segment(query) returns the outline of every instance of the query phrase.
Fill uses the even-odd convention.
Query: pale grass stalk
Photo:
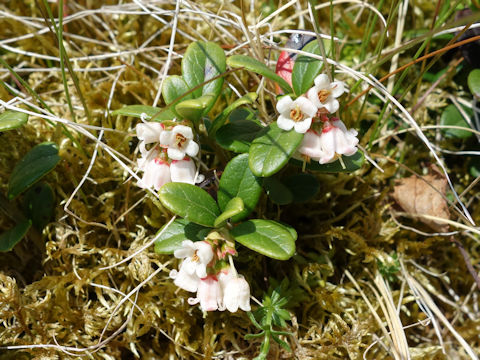
[[[407,12],[408,10],[409,0],[403,0],[403,4],[399,8],[397,24],[394,43],[394,47],[398,47],[402,42],[402,37],[404,29]],[[393,72],[397,69],[398,65],[398,61],[401,53],[396,53],[392,58],[389,73]],[[388,83],[387,90],[391,93],[394,87],[394,83],[395,75],[388,78]]]

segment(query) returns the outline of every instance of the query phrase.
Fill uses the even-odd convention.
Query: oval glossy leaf
[[[225,210],[227,205],[232,198],[239,197],[243,200],[244,206],[244,210],[240,213],[232,217],[232,222],[237,222],[247,217],[254,209],[258,202],[262,190],[261,183],[261,179],[255,176],[251,171],[248,165],[248,154],[241,154],[232,159],[227,165],[219,181],[219,188],[217,194],[217,200],[221,210]]]
[[[445,108],[441,116],[441,125],[448,126],[455,126],[459,127],[470,128],[470,127],[460,112],[455,105],[451,104]],[[458,138],[463,139],[468,138],[474,134],[471,132],[458,129],[441,129],[445,136],[452,138]],[[474,115],[471,109],[463,107],[463,109],[470,118]]]
[[[303,55],[299,55],[296,60],[292,72],[292,85],[296,95],[299,96],[306,93],[312,86],[315,78],[320,72],[323,66],[323,61]],[[307,44],[302,50],[319,56],[321,53],[317,38]],[[324,50],[328,51],[327,45]]]
[[[37,145],[30,150],[20,161],[13,170],[8,185],[8,195],[9,199],[13,199],[32,185],[49,172],[57,165],[61,158],[58,154],[58,148],[56,144],[51,142],[46,142]]]
[[[292,202],[294,198],[292,193],[281,181],[274,177],[267,177],[269,178],[264,178],[263,185],[266,192],[272,202],[279,205],[284,205],[288,204]]]
[[[274,174],[283,168],[300,144],[304,135],[296,132],[292,129],[291,131],[285,131],[279,128],[275,122],[266,128],[259,135],[251,144],[249,152],[249,166],[255,176],[268,177]]]
[[[163,84],[162,90],[162,94],[165,102],[174,113],[178,116],[178,114],[175,110],[175,107],[179,102],[191,99],[193,95],[190,93],[184,96],[183,95],[189,91],[189,88],[184,80],[181,76],[173,75],[166,78]]]
[[[258,95],[254,92],[251,92],[238,99],[231,104],[226,108],[216,117],[209,131],[209,135],[214,135],[219,128],[224,124],[231,112],[240,106],[248,104],[252,104],[256,99]]]
[[[261,62],[251,57],[243,55],[233,55],[227,59],[227,65],[234,68],[238,68],[242,67],[248,70],[261,75],[277,83],[282,89],[286,93],[292,93],[293,91],[290,85],[281,77]]]
[[[314,176],[310,174],[303,173],[301,174],[297,174],[290,176],[283,180],[283,182],[293,195],[293,202],[298,203],[305,202],[309,200],[314,197],[317,193],[319,189],[319,185],[318,181]]]
[[[280,260],[287,260],[295,253],[295,240],[292,236],[291,232],[287,230],[284,226],[279,224],[274,221],[268,220],[254,219],[242,223],[232,229],[230,233],[239,243],[261,254]]]
[[[182,60],[181,66],[182,70],[182,75],[186,83],[191,89],[225,72],[226,68],[226,60],[224,52],[220,46],[213,42],[209,42],[197,41],[189,45]],[[221,77],[207,83],[202,87],[193,91],[193,97],[197,98],[203,95],[209,94],[213,95],[212,101],[204,110],[203,114],[206,114],[214,104],[222,89],[224,79]]]
[[[194,223],[206,226],[213,227],[215,220],[220,214],[219,209],[214,199],[204,190],[191,184],[181,183],[176,183],[172,182],[166,184],[160,189],[159,194],[160,200],[165,207],[174,213]]]
[[[249,120],[253,121],[259,125],[261,125],[261,122],[259,121],[257,116],[255,112],[250,109],[244,107],[242,108],[238,108],[233,111],[232,112],[229,117],[229,122],[233,122],[243,120]]]
[[[182,243],[184,240],[199,241],[203,240],[211,229],[188,221],[184,219],[176,219],[162,234],[155,242],[155,252],[161,254],[171,254],[176,250],[180,248]],[[166,227],[164,226],[157,232],[157,236]]]
[[[474,69],[469,73],[468,80],[468,86],[471,92],[475,97],[480,98],[480,69]]]
[[[0,132],[1,132],[18,128],[25,124],[28,120],[28,114],[27,114],[20,112],[7,110],[1,114],[0,115]]]
[[[143,113],[146,114],[147,118],[158,121],[171,120],[175,118],[175,114],[171,108],[165,109],[150,106],[142,105],[130,105],[116,110],[112,112],[112,115],[118,115],[129,116],[133,117],[140,118]]]
[[[16,225],[15,227],[5,232],[0,235],[0,251],[5,252],[12,250],[15,245],[25,236],[31,226],[31,220],[24,220]]]
[[[41,230],[51,221],[54,211],[54,203],[55,197],[52,188],[46,183],[41,182],[32,186],[25,194],[22,201],[25,214],[32,220],[32,224],[39,230]]]
[[[210,95],[205,95],[195,99],[191,99],[180,102],[175,107],[176,112],[183,118],[192,121],[197,124],[200,119],[206,108],[210,106],[210,105],[214,99],[214,96],[209,94]]]
[[[244,205],[243,200],[239,197],[235,197],[228,202],[223,212],[215,221],[214,226],[217,227],[223,226],[226,222],[229,219],[240,213],[244,210]]]
[[[320,164],[316,161],[312,161],[308,164],[306,166],[307,169],[320,172],[334,173],[347,172],[352,172],[357,170],[361,168],[363,164],[365,159],[363,153],[360,151],[356,151],[358,152],[351,156],[342,156],[343,163],[346,167],[343,167],[341,161],[337,160],[331,163],[325,164]],[[291,159],[291,163],[301,167],[304,165],[301,161],[295,159]]]
[[[243,153],[248,152],[252,141],[257,137],[260,131],[264,129],[263,127],[252,121],[246,120],[241,120],[229,123],[221,127],[216,134],[216,140],[219,145],[225,149],[231,151],[238,153]]]

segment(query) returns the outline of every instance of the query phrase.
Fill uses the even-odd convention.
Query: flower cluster
[[[137,184],[143,188],[153,188],[158,191],[165,183],[172,182],[181,182],[195,184],[196,166],[190,157],[198,155],[199,146],[193,139],[193,132],[191,127],[183,125],[175,125],[169,129],[163,123],[157,122],[138,123],[136,127],[137,136],[140,141],[139,147],[142,157],[137,160],[139,170],[144,172],[142,179]],[[146,145],[154,145],[147,150]]]
[[[327,75],[321,74],[315,78],[313,87],[308,90],[306,94],[301,96],[294,100],[289,96],[282,97],[277,104],[277,110],[280,114],[277,120],[278,127],[287,131],[294,130],[305,135],[295,157],[300,158],[312,159],[322,164],[333,162],[341,155],[349,156],[356,153],[358,141],[356,131],[352,129],[348,130],[340,119],[327,116],[339,110],[339,103],[337,99],[344,93],[345,89],[344,83],[340,81],[329,82]]]
[[[227,241],[219,240],[218,233],[214,231],[203,241],[193,242],[189,240],[183,240],[181,248],[174,252],[175,257],[183,260],[178,271],[173,269],[170,273],[170,277],[174,279],[175,285],[189,292],[196,292],[196,297],[187,299],[190,305],[200,304],[202,311],[228,310],[235,313],[239,308],[245,311],[250,311],[250,288],[248,283],[242,275],[237,274],[231,256],[236,253],[232,246]],[[230,257],[230,265],[226,261],[226,257]]]

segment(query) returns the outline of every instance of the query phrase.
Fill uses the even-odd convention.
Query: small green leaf
[[[469,73],[468,80],[468,86],[471,92],[475,97],[480,98],[480,69],[474,69]]]
[[[159,193],[160,200],[165,207],[177,215],[197,224],[206,226],[213,227],[215,219],[221,214],[215,201],[205,190],[190,184],[173,182],[165,184],[160,190]]]
[[[238,99],[231,104],[220,113],[215,119],[209,131],[209,135],[214,135],[219,128],[224,124],[231,112],[240,106],[248,104],[252,104],[256,99],[258,95],[254,92],[251,92]]]
[[[197,86],[206,81],[224,73],[226,69],[226,60],[224,52],[220,46],[213,42],[209,42],[197,41],[189,45],[185,53],[181,63],[182,75],[186,83],[192,89]],[[204,109],[202,115],[206,114],[214,104],[222,89],[224,79],[221,77],[207,83],[202,87],[193,91],[193,97],[197,98],[208,94],[212,95],[211,102]]]
[[[31,226],[31,220],[24,220],[19,223],[13,228],[7,231],[0,235],[0,251],[5,252],[12,250],[15,245],[25,236]]]
[[[275,122],[266,128],[259,135],[251,144],[249,152],[249,166],[255,176],[268,177],[279,171],[284,166],[300,144],[304,135],[296,132],[292,129],[291,131],[285,131],[279,128]]]
[[[244,222],[233,228],[230,233],[239,243],[261,254],[280,260],[287,260],[295,253],[295,240],[287,229],[274,221],[268,220],[255,219]]]
[[[181,116],[186,119],[188,119],[197,124],[206,108],[209,107],[215,96],[209,94],[201,96],[195,99],[191,99],[180,102],[175,107],[176,112]]]
[[[54,203],[55,197],[52,188],[46,183],[40,182],[31,187],[25,194],[22,201],[25,214],[31,219],[33,224],[38,230],[42,230],[50,221],[53,215],[54,209]]]
[[[261,125],[261,123],[258,119],[255,112],[250,109],[246,108],[242,107],[244,108],[238,108],[233,111],[232,112],[229,117],[229,122],[232,122],[244,120],[249,120],[253,121],[259,125]]]
[[[192,94],[190,93],[182,97],[186,93],[190,90],[185,80],[181,76],[173,75],[166,78],[163,84],[162,91],[163,97],[166,104],[170,106],[169,108],[178,116],[178,114],[175,110],[175,107],[179,102],[187,100],[192,99]]]
[[[176,219],[162,234],[155,242],[155,252],[161,254],[172,254],[173,252],[181,247],[181,243],[185,240],[198,241],[202,241],[211,229],[207,228],[184,219]],[[157,232],[158,235],[164,228],[166,225]]]
[[[28,120],[28,114],[27,114],[20,112],[7,110],[1,114],[0,115],[0,132],[1,132],[18,128],[25,124]]]
[[[141,117],[142,113],[146,114],[148,118],[157,121],[171,120],[175,118],[175,114],[171,108],[165,109],[165,110],[161,108],[143,105],[130,105],[116,110],[112,112],[112,115],[118,115],[129,116],[139,118]]]
[[[342,156],[342,160],[345,166],[343,168],[341,161],[337,160],[331,163],[324,164],[320,164],[316,161],[312,161],[308,164],[306,166],[307,169],[314,171],[332,173],[348,172],[352,172],[357,170],[361,168],[363,164],[365,159],[363,154],[361,151],[357,151],[354,155],[350,156]],[[304,164],[300,161],[295,159],[291,159],[291,162],[296,165],[302,167]]]
[[[272,202],[279,205],[285,205],[291,203],[293,200],[293,195],[289,188],[284,185],[281,181],[274,177],[264,178],[263,184],[266,192]]]
[[[319,189],[319,184],[317,180],[313,175],[302,173],[303,174],[298,174],[287,177],[283,182],[286,186],[292,192],[293,196],[293,202],[299,203],[308,201],[316,195]]]
[[[243,201],[244,205],[244,211],[233,217],[232,222],[237,222],[247,217],[254,209],[258,202],[262,189],[259,178],[252,173],[248,165],[248,154],[241,154],[232,159],[227,165],[220,179],[217,195],[218,203],[223,212],[230,200],[236,197],[240,197]]]
[[[296,95],[299,96],[306,93],[312,86],[315,78],[320,72],[323,66],[323,61],[303,55],[299,55],[296,60],[292,72],[292,84]],[[321,54],[318,40],[315,40],[308,43],[302,50],[319,56]],[[330,42],[327,42],[327,46],[325,46],[325,49],[328,53]]]
[[[20,161],[13,170],[8,185],[8,196],[10,200],[14,198],[24,191],[49,172],[56,166],[61,159],[58,153],[58,148],[56,144],[51,142],[44,142],[33,147]]]
[[[221,127],[216,134],[216,140],[219,145],[225,149],[231,151],[238,153],[244,153],[248,152],[252,141],[254,140],[263,127],[252,121],[246,120],[239,120],[227,124]]]
[[[467,128],[471,128],[455,105],[451,104],[442,112],[440,123],[445,126],[455,126]],[[471,132],[458,129],[441,129],[445,136],[452,138],[457,138],[464,139],[468,138],[474,134]],[[470,119],[473,115],[473,111],[470,108],[463,107],[463,109]]]
[[[244,210],[244,205],[243,200],[239,197],[235,197],[228,202],[223,212],[215,221],[214,226],[217,227],[223,226],[229,218],[231,218],[240,213]]]
[[[251,57],[243,55],[232,55],[227,60],[227,65],[231,67],[236,68],[244,67],[245,69],[261,75],[272,80],[277,83],[282,89],[286,93],[292,93],[293,91],[290,85],[281,77],[261,62]]]

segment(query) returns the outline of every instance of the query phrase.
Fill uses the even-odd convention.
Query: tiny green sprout
[[[398,260],[398,256],[396,252],[392,252],[389,259],[388,260],[384,262],[379,259],[377,259],[377,263],[378,269],[381,275],[389,282],[395,282],[397,279],[396,274],[400,269],[400,264]]]

